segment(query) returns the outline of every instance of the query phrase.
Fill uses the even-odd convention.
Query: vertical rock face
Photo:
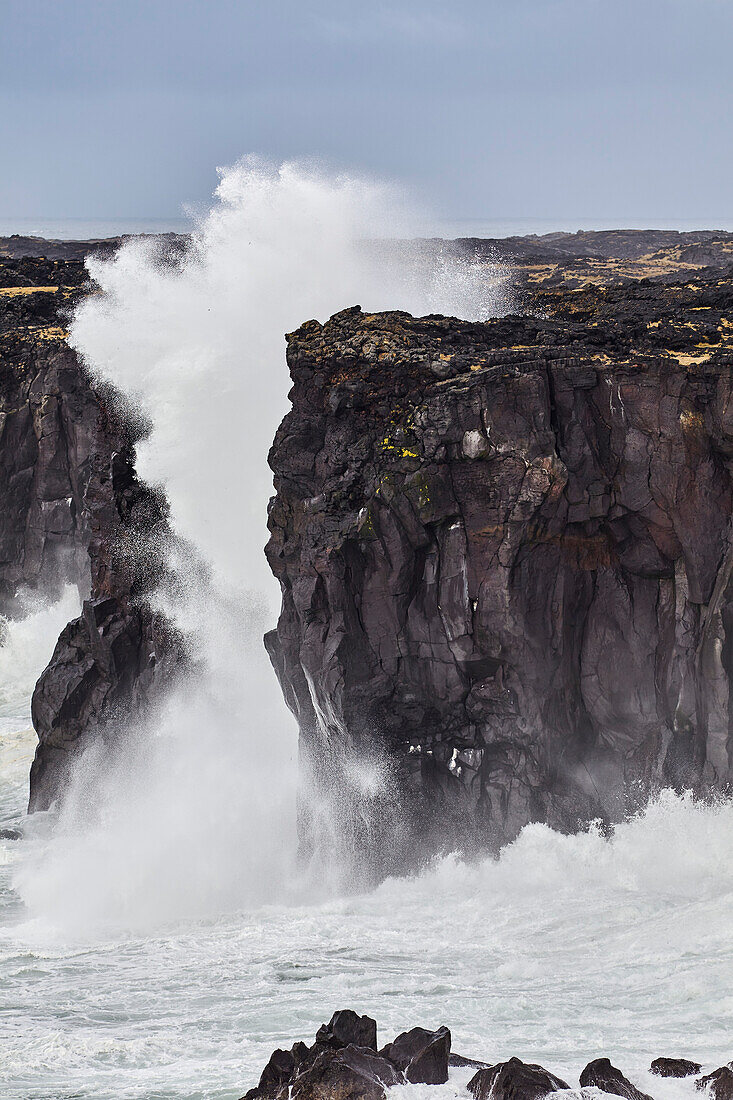
[[[82,273],[81,263],[40,262],[24,261],[21,271],[0,266],[0,505],[4,519],[0,531],[0,613],[11,617],[20,611],[18,595],[29,590],[51,600],[65,583],[75,583],[86,596],[81,616],[66,627],[35,690],[31,711],[39,742],[31,774],[30,809],[47,809],[63,792],[73,757],[91,738],[112,730],[115,723],[151,697],[173,670],[179,644],[143,599],[162,565],[155,543],[166,535],[164,503],[137,480],[134,470],[134,444],[142,430],[114,395],[95,386],[65,341],[58,306],[72,304]],[[34,278],[59,280],[57,286],[33,286]]]
[[[398,869],[438,850],[498,846],[534,820],[568,831],[595,817],[616,820],[664,784],[701,790],[726,788],[731,776],[729,685],[733,664],[733,546],[732,542],[733,366],[726,313],[733,303],[730,283],[716,277],[693,287],[644,285],[583,299],[585,314],[548,321],[513,318],[482,324],[345,310],[324,325],[311,321],[287,339],[293,402],[269,454],[277,493],[270,507],[267,555],[284,593],[280,621],[266,641],[288,703],[301,725],[301,754],[326,800],[341,798],[342,823],[382,871]],[[321,825],[312,806],[303,803],[303,833],[314,842]],[[370,784],[375,759],[385,781]],[[681,330],[692,348],[679,351]]]

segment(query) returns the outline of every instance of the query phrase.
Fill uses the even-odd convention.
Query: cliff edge
[[[77,585],[84,600],[81,615],[65,628],[33,694],[32,717],[39,741],[30,776],[30,810],[47,809],[63,795],[73,760],[90,739],[113,735],[118,721],[149,701],[181,657],[169,627],[144,600],[163,566],[155,547],[167,536],[166,503],[136,478],[134,445],[146,429],[112,390],[95,384],[67,343],[64,326],[74,303],[89,290],[82,259],[0,258],[0,508],[4,517],[0,537],[0,614],[10,618],[23,614],[23,596],[30,592],[52,601],[66,582]]]
[[[723,269],[704,268],[607,287],[590,278],[578,289],[552,274],[534,286],[529,315],[481,323],[347,309],[323,324],[311,320],[287,338],[292,404],[269,453],[277,490],[269,514],[268,560],[282,587],[282,613],[266,644],[301,733],[301,754],[324,801],[335,800],[352,841],[384,872],[402,869],[440,850],[496,848],[533,820],[569,831],[595,818],[616,821],[663,785],[706,791],[727,789],[732,774],[730,677],[733,672],[733,569],[731,460],[733,456],[733,282]],[[305,842],[319,844],[319,800],[307,801],[300,811]],[[383,781],[362,782],[372,765]]]

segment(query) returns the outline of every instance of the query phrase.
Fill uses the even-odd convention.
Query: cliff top
[[[572,359],[609,368],[615,365],[640,365],[665,359],[690,369],[714,367],[718,362],[728,363],[733,349],[733,276],[720,269],[687,270],[678,282],[638,280],[626,286],[586,284],[581,289],[537,288],[527,303],[527,313],[479,323],[434,316],[415,318],[400,312],[367,314],[357,306],[340,312],[323,324],[311,320],[288,336],[288,358],[295,381],[318,377],[321,386],[329,386],[332,412],[344,403],[353,406],[355,394],[400,397],[427,385],[441,385],[453,378],[490,367],[517,367],[551,359]]]

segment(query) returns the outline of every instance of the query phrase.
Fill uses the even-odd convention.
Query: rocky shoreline
[[[531,820],[572,831],[590,820],[617,821],[661,786],[725,792],[731,781],[730,735],[732,503],[733,234],[627,231],[552,235],[496,241],[417,242],[424,249],[455,251],[503,271],[517,291],[523,312],[484,324],[346,309],[325,324],[310,321],[288,339],[293,408],[278,431],[270,457],[275,479],[267,554],[283,590],[283,614],[265,641],[301,733],[301,760],[310,781],[336,806],[343,845],[357,849],[373,877],[403,870],[444,849],[496,850]],[[134,446],[145,428],[112,392],[93,383],[66,342],[65,322],[78,297],[89,292],[83,255],[114,250],[121,241],[51,242],[0,238],[0,358],[5,530],[0,548],[0,596],[7,615],[20,588],[52,592],[68,579],[87,590],[84,612],[66,629],[36,691],[32,713],[40,741],[32,778],[31,808],[46,809],[63,795],[70,760],[90,740],[110,738],[133,710],[144,711],[184,659],[183,648],[146,602],[162,571],[161,547],[168,536],[165,503],[134,475]],[[319,842],[319,824],[304,805],[300,818],[304,853]],[[354,787],[357,775],[378,774],[367,799]],[[165,238],[171,263],[186,240]]]
[[[474,1100],[540,1100],[550,1094],[576,1088],[538,1064],[524,1062],[516,1057],[495,1064],[451,1052],[451,1030],[443,1026],[432,1032],[419,1026],[400,1034],[390,1043],[378,1049],[376,1021],[368,1016],[358,1016],[352,1009],[336,1011],[328,1024],[321,1025],[311,1046],[299,1040],[288,1050],[276,1048],[263,1070],[258,1085],[245,1093],[241,1100],[385,1100],[389,1088],[398,1084],[440,1085],[448,1081],[450,1068],[469,1068],[475,1071],[465,1087]],[[650,1064],[650,1072],[658,1077],[695,1078],[695,1085],[713,1100],[729,1100],[733,1095],[733,1065],[727,1064],[703,1076],[701,1064],[685,1058],[657,1057]],[[635,1086],[606,1056],[590,1061],[579,1076],[579,1088],[591,1087],[626,1100],[654,1100]]]
[[[166,502],[136,477],[134,448],[147,427],[110,387],[95,384],[66,341],[66,324],[75,304],[90,290],[78,244],[61,242],[71,258],[13,257],[5,239],[0,240],[0,504],[4,519],[0,542],[0,613],[10,618],[23,613],[23,596],[30,593],[52,601],[65,583],[75,584],[84,598],[81,615],[64,629],[33,694],[32,717],[39,741],[30,776],[30,811],[48,809],[63,796],[73,760],[93,739],[113,739],[120,725],[132,712],[145,710],[185,659],[180,641],[146,599],[163,574],[163,548],[168,535]]]
[[[270,456],[277,492],[269,511],[268,559],[284,593],[279,626],[265,639],[284,694],[300,725],[303,764],[342,824],[344,835],[380,873],[398,873],[439,851],[497,849],[533,820],[570,832],[593,820],[619,822],[665,785],[703,795],[728,790],[733,776],[731,681],[733,465],[733,282],[729,271],[707,268],[658,279],[567,288],[553,277],[536,287],[528,313],[482,323],[347,309],[323,324],[312,320],[288,337],[292,409],[279,428]],[[304,806],[303,833],[316,847],[321,825]],[[380,777],[365,797],[357,786],[364,769]]]

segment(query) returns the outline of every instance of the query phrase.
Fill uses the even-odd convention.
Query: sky
[[[0,0],[0,218],[170,218],[206,203],[217,182],[216,169],[252,152],[279,160],[305,157],[403,183],[446,219],[517,218],[613,219],[637,224],[688,219],[719,225],[732,220],[733,143],[731,139],[733,0],[360,0]]]

